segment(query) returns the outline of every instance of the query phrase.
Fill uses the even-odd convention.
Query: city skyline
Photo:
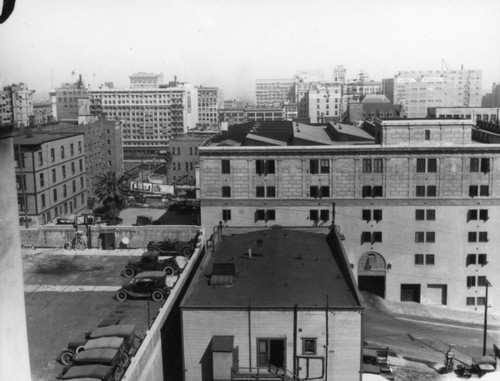
[[[35,92],[36,98],[45,98],[48,91],[64,82],[75,82],[79,73],[93,88],[105,82],[114,82],[117,87],[128,87],[129,75],[138,72],[162,73],[166,82],[177,76],[178,80],[205,86],[216,86],[223,89],[225,96],[254,100],[255,79],[266,78],[289,78],[300,70],[321,70],[329,80],[335,65],[345,65],[348,78],[355,78],[360,70],[365,70],[375,80],[391,77],[403,70],[440,70],[443,60],[453,69],[478,69],[483,71],[483,93],[490,91],[492,82],[500,82],[500,49],[498,45],[500,30],[495,23],[500,15],[500,3],[487,0],[474,4],[469,1],[354,1],[350,2],[332,1],[247,1],[231,2],[219,0],[161,1],[150,0],[139,3],[128,1],[105,1],[70,2],[57,0],[17,2],[12,16],[0,27],[0,52],[3,58],[0,64],[1,87],[24,81]]]

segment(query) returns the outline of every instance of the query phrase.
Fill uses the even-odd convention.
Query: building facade
[[[281,103],[291,100],[292,93],[291,93],[294,80],[292,79],[256,79],[256,106],[273,106],[276,102]]]
[[[311,123],[326,123],[326,121],[335,119],[338,121],[340,117],[340,112],[342,100],[342,87],[340,83],[324,84],[320,84],[318,83],[311,86],[307,94],[308,116]]]
[[[97,122],[77,125],[63,122],[42,127],[42,132],[49,133],[63,134],[72,133],[83,133],[84,139],[85,165],[87,197],[90,207],[95,203],[95,195],[98,177],[108,172],[115,172],[118,178],[124,174],[124,162],[121,127],[120,122],[102,119]]]
[[[344,246],[357,277],[360,290],[368,290],[388,299],[449,306],[456,309],[475,310],[485,308],[485,279],[493,279],[500,270],[500,262],[494,253],[500,242],[500,233],[496,227],[500,221],[500,145],[495,144],[498,132],[477,129],[471,121],[461,119],[375,120],[351,131],[341,125],[311,126],[292,124],[249,129],[247,133],[234,129],[219,133],[200,147],[201,220],[206,229],[221,225],[226,226],[320,226],[335,223],[345,236]],[[494,311],[500,311],[500,297],[498,293],[489,298]],[[232,147],[218,144],[229,140],[233,141]]]
[[[219,125],[219,116],[218,112],[220,100],[220,93],[218,87],[201,87],[201,86],[197,88],[198,96],[198,127],[213,127]]]
[[[0,123],[5,125],[8,124],[12,124],[16,127],[25,127],[30,125],[33,115],[33,96],[34,90],[29,90],[28,85],[22,82],[20,83],[5,87],[0,93]]]
[[[196,181],[196,172],[199,165],[199,157],[198,148],[215,133],[193,133],[176,137],[170,141],[169,149],[172,155],[172,161],[168,173],[168,181],[180,184],[187,184],[194,185]]]
[[[181,310],[185,380],[196,381],[244,379],[268,380],[305,379],[329,380],[334,379],[360,381],[361,367],[362,333],[361,329],[362,311],[353,278],[338,234],[333,230],[329,235],[303,231],[275,228],[237,233],[223,228],[219,231],[223,239],[217,242],[215,255],[208,256],[196,274],[181,304]]]
[[[482,72],[479,70],[442,70],[440,71],[402,71],[393,78],[385,80],[383,86],[386,96],[395,104],[400,104],[404,106],[409,118],[421,118],[427,116],[427,107],[480,107],[482,98]]]
[[[54,121],[54,117],[52,113],[53,111],[53,106],[51,102],[33,102],[33,107],[34,125],[41,125],[49,123]]]
[[[123,89],[107,88],[95,89],[90,92],[91,102],[91,112],[95,114],[105,114],[107,119],[120,121],[122,126],[124,155],[126,159],[151,159],[155,157],[159,157],[168,150],[168,143],[174,136],[186,133],[198,124],[198,105],[197,90],[190,84],[178,84],[174,87],[145,88]]]
[[[469,119],[473,121],[498,122],[500,119],[500,107],[493,108],[485,107],[434,107],[428,109],[428,117],[435,118],[462,118]]]
[[[130,81],[130,88],[134,89],[137,88],[158,88],[163,82],[163,76],[161,73],[159,74],[141,72],[130,75],[129,77]]]
[[[29,136],[15,136],[14,141],[14,152],[16,164],[16,179],[19,215],[22,220],[28,219],[31,223],[44,224],[52,221],[60,216],[79,212],[87,207],[87,185],[85,163],[84,138],[83,134],[77,133],[62,134],[50,133],[36,133]]]
[[[86,85],[83,80],[81,74],[75,83],[64,83],[58,88],[55,91],[57,114],[58,121],[68,121],[73,122],[78,120],[79,110],[79,99],[89,99],[90,96]]]

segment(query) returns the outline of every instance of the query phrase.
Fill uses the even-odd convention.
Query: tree
[[[126,205],[126,199],[128,192],[127,184],[128,180],[126,176],[117,177],[116,172],[110,171],[97,177],[95,194],[98,201],[103,208],[106,215],[112,218],[118,217],[120,211],[124,209]]]

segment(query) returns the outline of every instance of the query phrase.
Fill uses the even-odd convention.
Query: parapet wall
[[[108,249],[119,248],[123,238],[128,238],[128,243],[126,247],[131,249],[138,248],[143,248],[147,246],[148,242],[167,239],[171,240],[188,241],[194,237],[199,231],[200,227],[193,225],[151,225],[149,226],[80,226],[79,231],[83,232],[87,240],[89,248],[99,248]],[[21,243],[23,247],[56,248],[63,248],[67,242],[71,242],[76,233],[75,227],[71,226],[56,225],[54,226],[45,226],[35,229],[20,229],[21,235]]]

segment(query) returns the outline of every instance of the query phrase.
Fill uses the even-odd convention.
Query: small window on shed
[[[315,338],[303,338],[302,341],[302,354],[305,355],[316,355],[317,351],[317,339]]]

